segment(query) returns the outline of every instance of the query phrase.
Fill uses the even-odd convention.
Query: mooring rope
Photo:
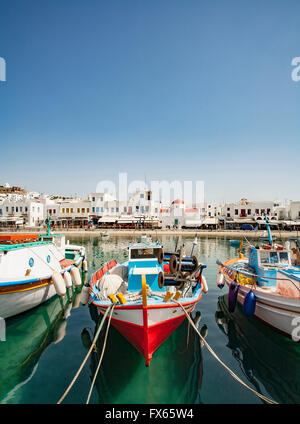
[[[110,311],[115,305],[115,303],[114,303],[110,305],[109,305],[103,317],[97,330],[96,334],[89,350],[80,367],[79,368],[72,381],[62,396],[56,404],[60,404],[64,399],[74,384],[83,368],[95,345],[100,333],[106,318],[106,317]]]
[[[183,310],[185,314],[190,322],[192,326],[203,342],[206,346],[209,351],[212,355],[230,374],[233,378],[234,378],[242,385],[264,401],[271,404],[278,404],[278,402],[272,400],[253,389],[244,382],[222,361],[210,346],[205,339],[200,333],[196,326],[195,325],[192,319],[181,303],[178,301],[174,301],[173,299],[173,302],[179,305]]]
[[[86,404],[88,404],[90,400],[90,399],[93,389],[96,379],[98,373],[101,365],[104,354],[105,348],[106,348],[106,344],[108,333],[110,326],[113,310],[115,306],[115,304],[113,304],[113,306],[110,311],[110,314],[104,340],[101,354],[97,368],[91,385],[89,393],[87,399]]]

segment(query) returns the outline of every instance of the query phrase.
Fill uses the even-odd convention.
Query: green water
[[[200,343],[193,330],[184,322],[164,343],[155,353],[149,368],[145,368],[143,358],[114,328],[110,329],[104,358],[95,386],[90,403],[160,403],[164,404],[179,403],[263,403],[259,399],[232,378]],[[57,297],[32,310],[6,321],[6,341],[0,342],[0,403],[56,403],[69,385],[87,352],[94,335],[98,317],[95,307],[79,305],[80,290],[71,288],[63,300]],[[198,329],[207,327],[207,341],[226,364],[242,379],[257,391],[280,403],[300,403],[300,345],[275,332],[254,318],[246,319],[239,306],[231,316],[227,309],[226,287],[222,291],[217,288],[215,282],[217,270],[216,259],[224,259],[236,255],[236,248],[230,246],[228,240],[217,238],[200,238],[195,252],[202,262],[208,264],[205,273],[209,291],[199,302],[193,315],[202,313]],[[92,236],[84,237],[68,237],[72,243],[85,245],[89,262],[88,277],[105,262],[115,258],[121,262],[127,259],[127,247],[132,238],[113,237],[103,240]],[[101,352],[103,340],[101,335],[96,347],[75,384],[63,403],[85,403]],[[174,247],[175,237],[163,236],[162,240],[166,250]],[[183,237],[180,242],[184,241],[189,253],[191,238]]]

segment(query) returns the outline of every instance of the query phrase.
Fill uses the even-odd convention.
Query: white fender
[[[73,300],[72,307],[74,309],[78,308],[80,305],[80,301],[81,293],[78,293],[74,298]]]
[[[224,275],[220,272],[219,272],[216,277],[216,283],[219,288],[223,288],[225,284],[225,279]]]
[[[63,275],[64,281],[67,289],[71,287],[72,287],[72,279],[70,274],[67,270]]]
[[[63,340],[66,334],[66,331],[67,321],[65,320],[64,319],[58,327],[55,333],[54,338],[54,344],[56,344]]]
[[[83,285],[82,290],[80,294],[80,301],[83,305],[87,304],[89,299],[90,293],[89,294],[90,288],[88,286],[84,286]]]
[[[62,276],[59,272],[55,271],[54,271],[52,275],[52,278],[56,292],[58,295],[63,297],[66,293],[66,288],[64,280]]]
[[[206,280],[207,279],[203,276],[201,276],[202,284],[202,289],[203,293],[207,293],[208,292],[208,288]]]
[[[71,302],[67,307],[64,313],[64,318],[66,319],[70,316],[72,307],[72,306]]]
[[[81,286],[81,278],[80,273],[78,268],[74,266],[74,267],[71,268],[70,272],[72,279],[73,282],[75,286]]]
[[[82,268],[84,272],[88,271],[88,267],[87,262],[86,260],[83,260]]]

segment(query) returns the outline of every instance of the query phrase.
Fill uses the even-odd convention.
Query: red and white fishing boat
[[[207,285],[202,271],[206,266],[198,263],[196,256],[183,256],[181,249],[173,254],[164,254],[161,243],[146,242],[129,245],[129,260],[121,265],[114,260],[105,265],[93,275],[89,284],[82,289],[82,303],[89,301],[96,305],[99,313],[103,314],[111,304],[117,302],[112,313],[111,324],[145,357],[145,365],[149,366],[153,354],[167,338],[184,320],[186,316],[184,310],[190,314],[202,296],[202,292],[207,292]]]

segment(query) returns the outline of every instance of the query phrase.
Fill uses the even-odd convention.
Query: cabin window
[[[278,257],[277,252],[270,252],[270,262],[271,264],[278,263]]]
[[[153,258],[157,258],[159,249],[146,248],[144,249],[132,249],[131,252],[131,259],[142,259]]]
[[[279,251],[280,263],[284,265],[288,265],[289,263],[289,257],[288,252],[281,251],[280,253]]]

